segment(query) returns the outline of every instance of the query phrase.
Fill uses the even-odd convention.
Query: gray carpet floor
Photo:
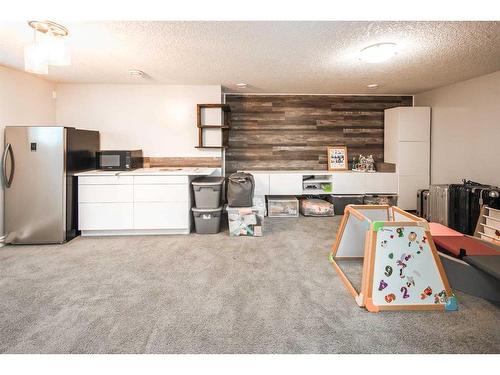
[[[358,307],[327,260],[340,218],[303,218],[267,219],[265,236],[261,238],[229,237],[227,231],[216,235],[78,238],[65,245],[25,246],[7,246],[0,249],[0,352],[9,353],[500,353],[500,309],[488,301],[458,292],[459,312],[386,312],[374,314]]]

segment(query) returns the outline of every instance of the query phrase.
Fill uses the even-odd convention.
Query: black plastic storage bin
[[[364,198],[364,204],[369,205],[385,205],[396,206],[397,204],[397,197],[399,196],[392,194],[367,194]]]
[[[203,208],[212,209],[219,208],[221,205],[222,186],[224,181],[224,177],[212,177],[201,177],[196,179],[192,181],[193,191],[194,191],[195,203],[196,208]]]
[[[337,215],[343,215],[346,206],[350,204],[361,205],[364,201],[364,195],[331,195],[327,197],[327,201],[328,201],[334,205],[334,213]]]

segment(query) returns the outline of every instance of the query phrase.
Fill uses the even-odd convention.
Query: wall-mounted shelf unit
[[[229,105],[223,104],[197,104],[197,117],[198,139],[198,145],[194,148],[203,149],[225,149],[228,145],[231,116],[230,117],[231,111]],[[207,144],[206,139],[207,131],[219,130],[220,128],[220,145]],[[215,119],[219,120],[219,124],[214,124]],[[217,110],[221,110],[219,112],[212,113]],[[206,112],[212,110],[211,114]],[[208,120],[208,123],[204,123]]]

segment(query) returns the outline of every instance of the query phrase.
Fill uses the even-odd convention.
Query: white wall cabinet
[[[251,174],[254,176],[255,187],[254,194],[255,196],[270,195],[270,177],[269,173],[261,173],[255,172]]]
[[[304,195],[303,180],[304,176],[318,175],[323,177],[332,183],[332,194],[398,194],[398,178],[397,173],[367,173],[349,172],[307,171],[246,171],[254,176],[255,184],[255,195]]]
[[[296,173],[270,173],[269,176],[269,195],[302,195],[302,174]]]
[[[398,175],[395,173],[364,173],[365,181],[365,192],[368,194],[397,194],[399,189],[398,188]]]
[[[340,173],[340,172],[333,175],[332,180],[332,194],[365,194],[366,188],[366,182],[364,173]]]
[[[384,133],[384,161],[390,163],[395,163],[398,176],[398,185],[399,193],[398,206],[403,209],[408,210],[416,210],[416,197],[418,189],[428,188],[430,183],[430,107],[397,107],[385,110]]]
[[[190,176],[112,176],[104,175],[102,176],[79,176],[79,228],[84,235],[147,234],[185,234],[190,232],[191,226],[191,203]]]

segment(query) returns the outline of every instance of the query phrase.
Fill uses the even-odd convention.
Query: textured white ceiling
[[[71,67],[51,67],[47,79],[59,82],[104,83],[124,83],[207,84],[222,85],[227,92],[308,93],[376,93],[411,94],[500,70],[500,22],[247,22],[66,22],[54,19],[69,28],[71,40],[72,62]],[[23,70],[23,47],[32,42],[33,32],[25,22],[0,22],[0,64]],[[358,53],[363,47],[380,42],[396,42],[401,50],[396,57],[385,63],[369,64],[358,60]],[[145,80],[130,79],[126,72],[131,68],[143,70],[149,75]],[[245,90],[235,88],[237,82],[246,82],[250,86]],[[381,86],[376,90],[367,89],[366,84],[377,83]]]

